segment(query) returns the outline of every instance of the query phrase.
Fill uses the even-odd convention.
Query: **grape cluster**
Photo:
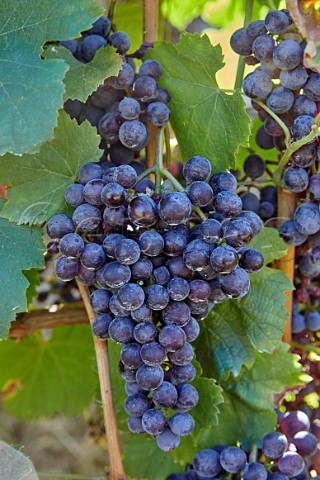
[[[72,118],[76,118],[79,124],[86,120],[96,127],[101,138],[100,148],[104,150],[101,160],[102,162],[110,160],[116,167],[125,164],[132,164],[139,174],[145,167],[145,162],[138,152],[148,145],[149,137],[146,125],[147,122],[158,127],[166,124],[170,116],[170,111],[167,105],[171,102],[168,90],[159,87],[157,83],[162,73],[162,65],[155,60],[147,60],[142,63],[136,75],[134,59],[126,55],[130,47],[130,39],[126,33],[119,31],[110,34],[111,25],[108,17],[104,16],[95,22],[90,30],[82,34],[82,38],[59,43],[69,49],[77,60],[84,63],[90,62],[98,49],[107,45],[112,45],[123,58],[121,70],[117,76],[108,77],[88,99],[85,103],[75,100],[68,100],[65,104],[65,109]]]
[[[184,474],[170,474],[166,480],[207,480],[231,478],[246,480],[302,480],[315,477],[309,476],[309,470],[313,469],[318,447],[318,438],[310,431],[310,422],[308,416],[301,411],[295,411],[282,414],[279,427],[281,431],[274,431],[267,434],[263,437],[256,461],[250,461],[248,452],[241,448],[234,446],[217,445],[211,448],[202,450],[195,455],[192,465],[188,465]]]
[[[54,215],[47,224],[47,234],[59,247],[61,256],[56,260],[55,269],[57,277],[66,282],[75,278],[86,285],[92,287],[91,304],[97,315],[92,327],[95,335],[104,339],[109,338],[122,346],[119,369],[126,382],[127,399],[124,407],[129,416],[128,427],[134,433],[148,433],[156,438],[160,448],[167,451],[177,447],[181,436],[190,434],[194,428],[194,419],[187,413],[198,403],[198,392],[191,384],[196,374],[192,361],[194,354],[191,344],[199,335],[199,322],[206,317],[210,307],[229,298],[242,298],[249,290],[250,282],[248,273],[259,271],[263,265],[263,255],[257,250],[248,248],[247,244],[261,230],[262,222],[254,212],[243,212],[241,199],[235,192],[238,183],[232,173],[220,172],[211,176],[211,164],[206,158],[197,156],[188,160],[183,170],[188,190],[164,192],[161,196],[148,187],[147,193],[136,193],[137,174],[132,166],[126,165],[104,169],[99,163],[88,163],[79,169],[77,182],[67,188],[65,193],[66,203],[75,208],[72,218],[64,214]],[[164,412],[168,407],[178,412],[167,419]]]
[[[288,127],[292,141],[303,140],[313,129],[320,99],[320,75],[303,67],[303,52],[306,45],[297,33],[293,40],[289,34],[295,30],[288,10],[273,11],[269,12],[264,20],[254,21],[244,28],[237,30],[231,38],[231,45],[235,52],[241,55],[251,56],[251,62],[259,63],[259,67],[243,79],[243,90],[246,95],[253,99],[252,103],[264,125],[258,131],[256,137],[257,144],[264,149],[277,148],[281,153],[286,149],[284,131],[277,121],[253,100],[260,100]],[[297,207],[292,220],[285,221],[280,230],[281,235],[289,245],[301,245],[309,238],[320,234],[320,213],[319,209],[320,191],[320,175],[316,173],[319,156],[319,151],[316,138],[303,145],[293,153],[283,175],[284,186],[291,192],[300,194],[308,190],[309,199]],[[263,173],[263,160],[255,155],[251,155],[247,161],[248,175],[252,177]],[[301,268],[308,269],[308,276],[313,275],[313,269],[320,269],[320,265],[312,260],[311,256],[301,263],[309,263]],[[251,202],[251,207],[257,208],[257,202],[252,198],[246,198],[247,202]]]

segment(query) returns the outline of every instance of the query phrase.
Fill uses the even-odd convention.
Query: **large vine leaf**
[[[0,362],[7,367],[0,370],[0,388],[3,392],[5,409],[10,413],[26,420],[49,416],[57,412],[69,415],[79,414],[92,400],[97,382],[97,377],[92,367],[94,355],[90,327],[86,325],[79,325],[75,326],[65,326],[54,329],[51,337],[47,339],[38,332],[17,343],[11,340],[0,343]]]
[[[98,88],[108,76],[116,76],[119,72],[122,62],[121,56],[117,54],[114,48],[109,46],[98,50],[91,62],[84,64],[75,59],[69,50],[63,47],[59,47],[52,45],[45,50],[44,55],[45,59],[62,59],[70,66],[64,79],[65,89],[64,100],[71,99],[76,99],[85,102],[90,94]]]
[[[274,394],[279,393],[287,386],[302,385],[311,380],[309,376],[301,373],[301,366],[298,362],[299,356],[287,353],[285,344],[272,354],[257,353],[254,365],[250,370],[244,368],[238,380],[233,378],[228,382],[222,384],[224,390],[223,394],[224,402],[220,407],[219,422],[218,428],[213,428],[202,437],[201,442],[202,448],[219,443],[234,445],[239,440],[245,448],[250,448],[252,444],[259,445],[264,435],[275,428],[276,417],[274,410]]]
[[[40,269],[44,267],[44,258],[43,253],[45,249],[42,238],[42,233],[41,229],[37,227],[19,226],[3,218],[0,218],[0,281],[1,285],[0,294],[0,338],[7,337],[11,321],[13,321],[17,313],[26,311],[28,306],[28,301],[26,297],[30,283],[26,277],[31,269],[36,268]]]
[[[250,248],[258,249],[262,253],[264,257],[264,264],[266,265],[274,260],[278,259],[286,255],[288,247],[284,240],[280,236],[278,230],[274,228],[268,228],[264,227],[262,231],[258,236],[251,240],[250,244]]]
[[[17,154],[35,151],[38,145],[53,136],[53,130],[57,123],[57,110],[62,107],[64,87],[62,81],[68,67],[63,61],[51,62],[44,62],[40,57],[42,47],[45,42],[51,40],[65,40],[79,36],[81,31],[87,29],[103,12],[102,8],[91,0],[64,0],[56,2],[30,0],[3,0],[0,5],[0,104],[1,112],[0,127],[2,138],[0,148],[0,155],[10,152]]]
[[[243,99],[239,91],[232,94],[227,94],[220,89],[214,75],[223,67],[223,58],[220,45],[212,46],[208,37],[183,33],[179,44],[175,45],[167,42],[157,42],[154,49],[149,49],[146,54],[146,58],[153,58],[159,60],[163,67],[163,74],[160,82],[161,86],[168,88],[172,96],[170,107],[171,113],[171,122],[177,138],[183,161],[194,155],[204,155],[211,161],[214,171],[224,170],[234,165],[235,154],[241,144],[246,144],[249,134],[249,118],[245,112]]]
[[[88,162],[99,160],[99,138],[94,128],[86,122],[79,126],[76,121],[71,119],[65,112],[61,111],[59,117],[59,123],[55,131],[54,139],[42,145],[39,153],[25,155],[17,157],[7,153],[0,161],[0,182],[9,186],[7,201],[1,211],[1,215],[20,224],[27,223],[40,223],[46,220],[54,214],[65,211],[64,191],[67,186],[74,182],[79,167]]]
[[[271,353],[275,347],[279,347],[282,343],[283,328],[287,318],[287,314],[284,304],[286,300],[285,292],[293,287],[284,273],[267,267],[251,277],[251,287],[249,293],[241,300],[228,300],[218,305],[212,310],[207,318],[201,325],[201,333],[196,342],[196,353],[206,377],[226,379],[231,371],[234,376],[238,376],[243,365],[248,367],[252,366],[255,356],[255,350]]]

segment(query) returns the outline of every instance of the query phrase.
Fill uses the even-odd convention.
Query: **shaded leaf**
[[[93,127],[86,122],[79,126],[76,121],[71,119],[65,112],[61,111],[59,117],[59,123],[55,131],[54,139],[42,145],[39,153],[27,154],[17,157],[7,153],[0,161],[0,178],[2,182],[9,186],[8,199],[1,212],[2,216],[20,224],[27,223],[41,223],[57,213],[64,212],[66,208],[66,204],[64,200],[64,192],[66,187],[75,181],[78,169],[87,162],[98,161],[100,156],[99,145],[100,138]]]
[[[0,361],[7,366],[0,373],[0,389],[5,393],[11,385],[10,394],[4,394],[4,406],[6,411],[20,418],[27,420],[48,416],[57,412],[69,415],[79,414],[92,401],[97,381],[97,377],[92,367],[94,353],[90,327],[85,325],[57,327],[53,330],[48,340],[38,332],[22,340],[18,343],[11,340],[0,343]]]
[[[76,99],[85,102],[90,94],[94,92],[105,79],[111,76],[116,76],[120,69],[122,62],[121,56],[117,54],[114,48],[109,46],[99,49],[92,60],[88,63],[84,64],[75,59],[69,50],[63,47],[59,47],[52,45],[45,50],[44,55],[45,59],[62,59],[68,64],[69,68],[64,79],[65,89],[64,100],[71,99]]]
[[[207,36],[193,35],[182,33],[179,45],[173,45],[167,42],[157,42],[154,49],[147,50],[146,58],[153,58],[159,60],[163,67],[163,74],[160,81],[161,86],[168,88],[172,96],[172,100],[170,104],[172,126],[176,135],[183,161],[194,155],[204,155],[211,161],[214,171],[224,170],[234,165],[234,159],[240,145],[247,142],[249,134],[249,119],[244,108],[244,102],[241,95],[238,91],[233,94],[227,94],[220,89],[215,78],[216,72],[223,67],[223,58],[220,45],[212,46]]]
[[[37,227],[19,226],[3,218],[0,218],[0,280],[1,284],[0,295],[0,338],[7,337],[11,321],[13,321],[17,313],[27,311],[28,304],[26,293],[29,286],[29,282],[24,274],[26,270],[36,268],[40,269],[44,267],[44,258],[43,254],[45,249],[42,238],[42,233],[41,229]]]
[[[28,281],[29,285],[26,292],[27,305],[31,304],[33,299],[33,298],[37,296],[37,292],[36,287],[40,285],[40,277],[39,270],[37,269],[32,269],[30,270],[26,270],[22,272]]]
[[[238,376],[243,365],[248,367],[252,366],[255,356],[255,350],[271,353],[275,347],[279,347],[282,343],[282,336],[284,325],[287,319],[287,312],[284,305],[286,300],[285,291],[291,289],[292,285],[284,273],[276,270],[265,267],[258,273],[251,275],[251,287],[249,293],[241,300],[228,300],[215,306],[205,321],[201,323],[201,332],[196,344],[196,354],[206,377],[221,379],[226,379],[231,371],[234,376]]]

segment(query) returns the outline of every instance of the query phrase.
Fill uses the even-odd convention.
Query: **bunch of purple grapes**
[[[280,432],[276,431],[266,434],[262,440],[261,446],[257,453],[257,460],[252,462],[249,458],[249,453],[243,449],[235,446],[217,445],[211,448],[202,450],[195,455],[192,465],[188,465],[184,474],[170,474],[166,480],[221,480],[227,478],[250,480],[302,480],[315,477],[309,476],[309,472],[314,466],[313,458],[319,448],[317,436],[310,432],[310,422],[307,415],[300,411],[293,411],[283,415],[280,421]]]
[[[127,55],[130,45],[130,40],[127,34],[121,31],[110,33],[111,25],[109,20],[105,15],[95,22],[90,30],[83,33],[82,38],[59,43],[69,49],[77,60],[84,63],[90,62],[99,48],[110,45],[124,58],[119,75],[107,78],[89,98],[85,103],[75,100],[68,100],[65,104],[65,109],[72,118],[76,118],[79,124],[86,120],[96,127],[101,138],[100,148],[104,150],[101,161],[110,161],[116,166],[132,164],[140,174],[145,167],[144,161],[140,158],[139,152],[148,144],[149,137],[146,122],[159,127],[164,125],[169,121],[170,111],[167,105],[170,103],[170,95],[166,89],[158,87],[157,83],[162,73],[162,65],[155,60],[148,60],[142,63],[137,74],[135,72],[135,64],[133,59]]]
[[[129,416],[128,427],[134,433],[147,433],[155,437],[160,448],[167,451],[177,447],[181,436],[188,435],[194,430],[194,419],[187,413],[198,403],[198,392],[191,384],[197,373],[192,363],[194,352],[191,344],[199,335],[199,321],[204,320],[212,306],[229,298],[240,298],[247,294],[250,286],[249,274],[258,271],[263,267],[263,255],[257,250],[247,248],[249,241],[260,232],[262,225],[260,218],[253,212],[243,212],[241,198],[236,194],[237,182],[232,173],[220,172],[211,176],[211,164],[206,158],[197,156],[188,160],[183,169],[187,190],[155,193],[149,180],[147,189],[141,193],[135,170],[129,164],[105,169],[99,163],[88,163],[79,169],[77,182],[67,188],[65,193],[66,203],[75,208],[72,218],[64,214],[54,215],[47,224],[47,233],[59,249],[61,256],[56,260],[55,269],[57,277],[66,282],[75,278],[92,288],[90,302],[97,315],[92,327],[94,334],[100,338],[109,338],[122,346],[119,369],[126,382],[127,399],[124,407]],[[164,415],[168,408],[178,412],[168,418]]]

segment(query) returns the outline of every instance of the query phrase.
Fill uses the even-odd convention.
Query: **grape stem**
[[[137,178],[135,186],[139,182],[146,177],[148,177],[150,174],[155,173],[156,169],[156,167],[155,165],[143,171]]]
[[[267,112],[279,125],[282,129],[284,133],[285,137],[285,143],[287,148],[289,148],[291,137],[290,132],[288,128],[280,118],[270,109],[262,102],[258,100],[253,101],[257,104]]]
[[[320,347],[315,347],[314,344],[302,344],[298,342],[294,341],[292,343],[292,347],[295,348],[305,351],[313,352],[320,356]]]
[[[257,461],[257,458],[258,450],[256,445],[253,445],[250,452],[249,458],[249,462],[252,463]]]
[[[125,474],[122,462],[117,425],[116,421],[113,401],[111,380],[108,353],[108,344],[106,340],[102,340],[94,336],[93,337],[94,345],[96,356],[99,380],[106,433],[106,438],[108,446],[108,450],[111,454],[109,456],[110,468],[110,472],[109,476],[110,480],[125,480]],[[77,285],[83,301],[91,326],[95,318],[95,315],[90,303],[90,293],[88,288],[77,280]]]
[[[245,58],[242,56],[240,56],[238,62],[238,63],[235,82],[234,89],[237,90],[241,89],[242,82],[244,74],[245,64]],[[245,27],[251,22],[253,9],[253,0],[247,0],[246,3],[245,13],[244,26]]]

